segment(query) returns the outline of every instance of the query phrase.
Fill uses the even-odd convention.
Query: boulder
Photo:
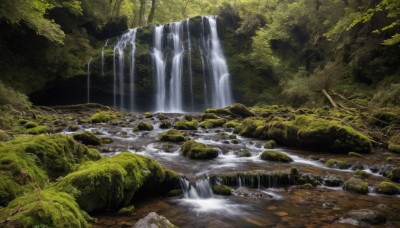
[[[369,190],[368,189],[368,184],[364,181],[360,179],[356,178],[351,178],[351,179],[345,182],[343,186],[343,190],[358,193],[363,194],[367,194]]]
[[[188,141],[183,144],[181,148],[183,155],[188,157],[192,159],[212,159],[218,157],[218,152],[217,150],[206,145],[195,141]]]
[[[176,226],[169,221],[169,220],[162,216],[161,216],[154,212],[152,212],[142,219],[139,220],[134,226],[134,228],[177,228],[177,226]]]
[[[358,210],[354,210],[349,213],[350,217],[353,219],[371,224],[381,224],[386,222],[386,218],[384,214],[380,212],[367,209],[362,209]]]
[[[262,160],[275,161],[288,163],[294,161],[290,157],[283,153],[279,151],[275,151],[269,150],[268,151],[264,151],[260,156]]]

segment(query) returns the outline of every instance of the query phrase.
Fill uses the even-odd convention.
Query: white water
[[[169,35],[171,45],[173,48],[173,55],[171,71],[170,88],[170,104],[169,111],[178,113],[179,112],[183,112],[182,105],[182,83],[183,55],[184,49],[182,41],[183,26],[183,22],[175,22],[170,24],[170,29],[171,31]]]
[[[165,69],[166,65],[164,59],[164,55],[162,49],[163,48],[162,43],[163,39],[164,25],[159,25],[154,28],[153,37],[153,46],[154,44],[152,56],[153,62],[153,67],[155,72],[156,80],[156,111],[165,111],[166,88],[165,85]]]
[[[92,59],[91,57],[89,61],[88,60],[87,69],[87,103],[90,103],[90,87],[91,81],[90,78],[91,80],[90,76],[91,78],[90,66]]]
[[[110,40],[107,39],[104,46],[103,45],[101,56],[101,64],[102,76],[104,76],[104,57],[105,49],[108,45],[108,41]]]
[[[186,19],[187,36],[188,56],[189,79],[190,87],[191,106],[191,111],[194,111],[194,102],[193,85],[193,81],[192,62],[192,57],[191,59],[192,51],[191,41],[190,30],[190,18]]]

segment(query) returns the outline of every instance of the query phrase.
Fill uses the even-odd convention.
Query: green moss
[[[153,129],[153,128],[152,124],[151,124],[147,122],[140,122],[137,126],[138,130],[141,131],[152,131]]]
[[[41,190],[35,191],[27,195],[21,196],[10,202],[8,206],[1,211],[0,220],[5,227],[90,227],[86,220],[90,217],[84,212],[80,210],[78,205],[72,196],[66,193],[53,191],[55,190],[45,189],[47,190]]]
[[[143,112],[143,116],[146,118],[153,118],[153,114],[149,112],[145,112],[144,114]]]
[[[353,173],[358,176],[359,176],[363,179],[365,179],[371,176],[371,174],[366,172],[367,171],[361,170],[357,170]]]
[[[268,149],[272,149],[276,147],[277,145],[275,141],[273,140],[269,140],[265,143],[264,148]]]
[[[101,143],[104,144],[110,144],[114,142],[115,141],[111,138],[101,138]]]
[[[235,115],[228,110],[226,109],[215,109],[209,108],[205,110],[204,113],[213,114],[215,114],[219,116],[230,116],[235,117]]]
[[[72,125],[68,127],[70,128],[67,128],[71,131],[77,131],[79,128],[79,126],[75,124]]]
[[[231,134],[231,136],[230,134],[228,138],[231,139],[237,139],[237,136],[235,134]]]
[[[245,118],[249,117],[254,116],[254,113],[249,110],[245,105],[237,103],[237,104],[230,105],[228,108],[229,111],[235,115],[239,116],[240,117]]]
[[[92,145],[96,146],[101,145],[102,142],[100,138],[99,138],[94,134],[93,133],[88,131],[84,131],[83,133],[78,133],[73,135],[73,138],[78,141],[86,145]]]
[[[203,128],[209,129],[218,127],[222,127],[225,122],[227,122],[223,119],[209,119],[207,120],[206,120],[200,123],[199,126]]]
[[[132,214],[135,210],[135,208],[132,204],[131,206],[124,207],[120,209],[119,209],[117,214],[122,215],[128,215]]]
[[[393,162],[393,157],[387,157],[386,160],[386,162]]]
[[[193,117],[193,119],[189,121],[185,119],[179,120],[174,123],[174,128],[180,130],[197,130],[198,126],[198,122]]]
[[[0,129],[0,142],[5,141],[7,141],[11,139],[11,136],[5,132],[6,131]]]
[[[326,166],[330,168],[347,169],[349,168],[349,164],[346,163],[348,162],[332,159],[328,160],[325,164]]]
[[[243,149],[241,150],[240,150],[236,152],[235,151],[236,156],[241,157],[251,157],[252,155],[252,154],[249,150]]]
[[[214,194],[221,195],[231,195],[233,190],[231,187],[224,185],[213,185],[212,188]]]
[[[234,128],[242,124],[240,123],[242,122],[240,122],[236,120],[232,120],[227,122],[222,126],[225,128]]]
[[[171,189],[165,189],[166,171],[159,163],[149,158],[139,155],[125,152],[110,158],[104,158],[95,162],[87,162],[80,166],[78,170],[62,178],[55,186],[58,190],[69,192],[77,192],[76,197],[77,201],[81,208],[88,212],[100,209],[118,209],[125,206],[132,205],[132,201],[135,195],[139,190],[147,194],[154,192],[166,192]]]
[[[40,125],[38,126],[33,128],[27,129],[23,132],[26,134],[36,135],[41,134],[48,133],[49,131],[47,127],[45,126]]]
[[[201,122],[202,121],[204,121],[210,119],[218,119],[218,116],[212,113],[204,113],[200,115]]]
[[[218,157],[218,151],[204,144],[196,142],[197,141],[188,141],[183,144],[181,149],[184,156],[186,156],[193,159],[210,159]]]
[[[351,179],[345,182],[343,186],[343,189],[346,191],[348,191],[363,194],[367,194],[368,192],[368,184],[362,180],[360,179],[355,178],[351,178]]]
[[[291,162],[294,160],[290,158],[290,157],[283,153],[278,151],[264,151],[260,156],[262,160],[274,161],[285,162]]]
[[[164,120],[161,120],[160,128],[163,129],[167,129],[172,127],[172,125],[170,121],[166,119],[162,119]]]
[[[96,113],[91,116],[91,122],[94,123],[104,123],[110,121],[112,119],[112,115],[108,112],[102,111]]]
[[[349,156],[362,158],[366,158],[364,156],[358,153],[354,152],[349,152],[348,155]]]
[[[186,138],[179,130],[172,129],[158,135],[158,137],[160,141],[173,142],[183,142],[187,140],[187,136]]]
[[[395,184],[391,182],[385,181],[383,181],[379,183],[376,188],[376,192],[379,193],[383,194],[390,195],[398,194],[400,191],[399,192],[399,187]]]
[[[250,137],[261,138],[265,138],[266,136],[266,132],[267,128],[266,127],[266,123],[264,119],[248,118],[246,118],[242,123],[241,125],[236,125],[234,131],[234,132],[243,136]]]
[[[25,124],[25,128],[28,129],[37,127],[39,125],[35,122],[28,122]]]
[[[389,139],[388,145],[388,149],[394,152],[399,153],[400,153],[400,133],[398,134],[397,134],[393,136]]]
[[[304,189],[312,189],[315,187],[310,183],[306,183],[302,185],[301,188]]]
[[[392,181],[399,182],[400,182],[400,168],[398,167],[395,168],[389,173],[388,178],[392,180]]]

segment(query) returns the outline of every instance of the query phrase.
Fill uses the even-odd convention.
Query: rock
[[[124,207],[120,209],[119,209],[117,213],[120,215],[128,215],[132,214],[135,210],[135,208],[132,204],[131,206]]]
[[[399,153],[400,153],[400,133],[399,133],[395,135],[390,138],[388,144],[388,149],[394,152]]]
[[[323,178],[323,184],[330,187],[338,187],[342,185],[343,183],[343,179],[340,177],[332,175],[328,176],[327,176]]]
[[[90,145],[97,146],[102,144],[102,142],[100,138],[99,138],[94,134],[88,131],[84,131],[83,133],[78,133],[73,135],[73,138],[78,141],[86,145]]]
[[[252,152],[246,149],[242,149],[238,151],[235,151],[235,155],[239,157],[250,157],[252,156]]]
[[[160,134],[159,134],[158,138],[160,141],[171,142],[183,142],[187,140],[187,136],[186,138],[179,130],[172,129]]]
[[[153,130],[153,126],[150,123],[146,122],[140,122],[137,126],[138,130],[141,131],[151,131]]]
[[[188,141],[183,144],[181,149],[184,156],[186,156],[193,159],[210,159],[218,157],[218,152],[217,150],[206,145],[195,141]]]
[[[6,133],[5,131],[0,129],[0,142],[5,141],[7,141],[11,139],[11,136]]]
[[[200,127],[202,128],[209,129],[218,127],[222,127],[225,123],[226,121],[224,119],[218,118],[220,119],[209,119],[204,121],[199,124]]]
[[[283,153],[279,151],[264,151],[260,156],[262,160],[275,161],[284,162],[286,163],[294,161],[290,157]]]
[[[395,184],[387,181],[383,181],[379,183],[376,188],[376,192],[379,193],[383,194],[390,195],[398,194],[399,192],[399,187]]]
[[[397,167],[393,169],[393,171],[392,169],[388,175],[388,178],[393,181],[396,182],[400,182],[400,167]]]
[[[167,129],[172,127],[172,126],[171,122],[167,119],[162,119],[164,120],[161,120],[160,128],[163,129]]]
[[[190,119],[192,120],[186,120],[189,119],[189,118],[185,116],[183,119],[179,120],[174,123],[174,128],[178,130],[197,130],[198,126],[198,123],[196,119],[192,118]]]
[[[161,216],[154,212],[150,212],[145,218],[139,220],[134,226],[134,228],[177,228],[177,226],[176,226],[169,221],[169,220],[162,216]]]
[[[218,116],[212,113],[204,113],[200,115],[201,122],[202,121],[204,121],[210,119],[218,119]]]
[[[68,127],[68,130],[73,131],[73,132],[78,130],[79,128],[79,126],[75,124],[71,125]]]
[[[326,166],[330,168],[347,169],[351,166],[344,161],[337,160],[333,159],[329,159],[325,164]]]
[[[368,192],[368,184],[362,180],[357,178],[351,178],[351,179],[345,182],[343,186],[343,189],[346,191],[354,192],[362,194],[367,194]]]
[[[384,214],[383,213],[367,209],[362,209],[358,210],[354,210],[349,213],[349,216],[353,219],[371,224],[381,224],[386,222],[386,218]]]
[[[213,185],[212,188],[214,194],[221,195],[231,195],[233,190],[231,187],[224,185]]]
[[[98,112],[92,115],[91,118],[90,117],[92,123],[104,123],[110,121],[112,118],[111,114],[109,112],[101,111],[102,112]]]
[[[153,118],[153,114],[149,112],[145,112],[144,114],[143,112],[143,116],[146,118],[150,118],[148,119]]]
[[[268,149],[272,149],[276,147],[277,145],[275,141],[273,140],[269,140],[265,143],[264,148]]]
[[[25,128],[28,129],[34,128],[38,126],[39,125],[35,122],[28,122],[25,124]]]
[[[251,117],[254,116],[254,112],[253,114],[245,105],[237,103],[238,104],[234,104],[228,107],[228,110],[232,113],[243,118]]]
[[[356,175],[362,178],[363,179],[365,179],[371,176],[371,174],[363,170],[357,170],[353,173]]]

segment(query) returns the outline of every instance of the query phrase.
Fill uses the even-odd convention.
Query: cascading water
[[[90,82],[91,84],[90,76],[91,78],[90,66],[92,59],[91,57],[89,61],[88,60],[87,69],[87,103],[90,103]]]
[[[165,85],[165,65],[162,42],[163,40],[164,25],[159,25],[154,28],[153,39],[153,46],[154,44],[152,56],[153,62],[153,66],[155,74],[156,80],[156,111],[165,111],[166,90]]]
[[[104,76],[104,57],[105,49],[108,45],[108,41],[110,40],[107,39],[104,46],[103,45],[101,56],[101,64],[102,76]]]
[[[182,72],[183,64],[182,64],[184,48],[182,43],[183,23],[181,22],[175,22],[170,25],[171,34],[169,34],[171,45],[173,48],[173,55],[171,71],[170,88],[170,105],[169,110],[172,112],[182,112]]]
[[[208,178],[206,179],[202,179],[197,181],[194,185],[190,183],[188,179],[184,178],[181,178],[181,185],[184,197],[184,198],[189,199],[203,199],[212,198],[213,194],[210,183]]]
[[[186,19],[187,38],[188,54],[188,66],[189,78],[190,88],[191,106],[191,111],[195,110],[194,109],[194,103],[193,84],[193,80],[192,61],[192,47],[191,43],[190,26],[190,18]]]

